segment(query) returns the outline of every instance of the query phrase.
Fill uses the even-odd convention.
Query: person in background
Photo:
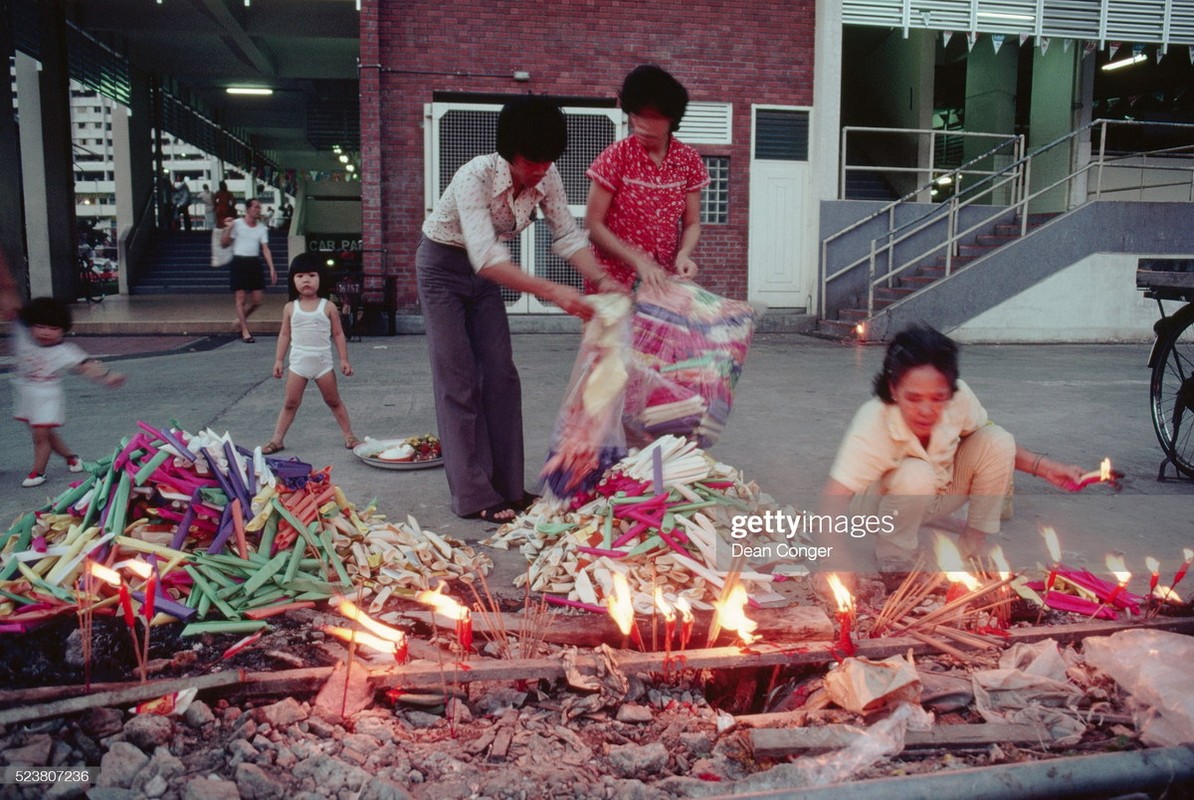
[[[1081,488],[1082,468],[1045,457],[1016,444],[1012,434],[992,422],[974,393],[959,377],[957,344],[930,327],[914,326],[897,333],[888,346],[881,371],[874,379],[874,396],[855,415],[840,446],[823,494],[822,512],[830,514],[870,514],[889,521],[889,530],[879,530],[874,552],[881,572],[904,572],[916,562],[921,524],[945,517],[968,504],[966,527],[958,541],[963,558],[982,554],[987,537],[1000,531],[1002,510],[1015,470],[1023,471],[1070,492]]]
[[[81,458],[69,448],[56,429],[65,423],[65,400],[61,377],[63,371],[70,370],[109,388],[117,388],[125,382],[125,377],[92,358],[79,346],[64,340],[71,326],[70,308],[61,301],[46,297],[32,299],[16,316],[12,326],[14,365],[13,389],[14,401],[13,417],[28,426],[33,444],[33,467],[21,485],[27,489],[46,483],[46,470],[51,454],[56,453],[65,459],[70,473],[82,472],[83,466]]]
[[[192,224],[190,213],[191,195],[188,185],[181,175],[176,175],[175,182],[173,186],[173,200],[175,215],[175,229],[191,230]]]
[[[211,191],[209,185],[205,183],[202,187],[202,190],[199,194],[199,198],[203,205],[204,209],[204,225],[209,230],[214,230],[216,227],[216,222],[213,193]]]
[[[437,418],[453,512],[462,517],[497,522],[508,520],[534,500],[524,490],[524,460],[520,377],[514,363],[502,288],[531,293],[584,320],[593,313],[575,288],[529,274],[513,261],[507,245],[540,214],[551,234],[553,252],[571,263],[587,279],[601,283],[603,274],[587,245],[587,238],[570,214],[563,183],[554,163],[566,149],[567,132],[564,115],[553,101],[539,96],[522,96],[504,105],[497,122],[497,152],[479,156],[460,167],[425,222],[416,255],[418,290],[426,327]]]
[[[235,217],[236,208],[234,195],[228,189],[226,181],[222,180],[218,182],[218,188],[213,197],[214,210],[215,220],[220,221],[230,217]]]
[[[248,326],[248,317],[262,304],[264,285],[260,259],[264,258],[270,274],[270,285],[276,284],[277,276],[268,242],[268,227],[260,221],[261,202],[255,198],[248,201],[245,217],[236,219],[224,229],[221,238],[221,246],[234,248],[230,271],[230,287],[234,293],[238,327],[242,342],[252,343],[256,342]]]
[[[638,279],[651,288],[661,288],[670,275],[693,279],[698,271],[692,256],[700,237],[700,191],[710,182],[708,171],[696,150],[674,138],[688,103],[688,92],[675,78],[658,66],[643,64],[627,75],[619,95],[622,108],[629,116],[632,135],[609,145],[594,161],[586,173],[592,181],[584,220],[598,261],[610,275],[605,284],[586,284],[586,292],[608,291],[610,279],[630,288]]]

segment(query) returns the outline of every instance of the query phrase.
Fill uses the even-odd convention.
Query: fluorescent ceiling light
[[[239,87],[234,86],[226,88],[226,93],[236,95],[273,95],[273,90],[269,88],[253,87]]]
[[[1102,66],[1102,70],[1106,71],[1110,71],[1118,69],[1147,60],[1148,56],[1142,52],[1131,57],[1114,62],[1107,63]]]
[[[949,185],[953,183],[953,178],[949,175],[943,175],[936,180],[936,183],[940,186],[945,186]]]
[[[1030,22],[1035,22],[1035,15],[998,12],[979,11],[977,16],[983,18]]]

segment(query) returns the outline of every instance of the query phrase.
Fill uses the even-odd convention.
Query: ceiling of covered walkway
[[[359,107],[357,75],[360,15],[353,0],[64,0],[68,22],[127,61],[134,70],[161,78],[164,86],[178,99],[224,129],[250,136],[251,144],[284,169],[336,171],[342,168],[331,148],[337,145],[350,152],[359,149]],[[271,95],[228,94],[228,87],[254,87],[273,90]]]

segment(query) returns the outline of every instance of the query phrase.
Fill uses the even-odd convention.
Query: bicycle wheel
[[[1166,339],[1160,347],[1154,364],[1150,386],[1151,409],[1154,429],[1162,448],[1179,471],[1190,477],[1194,477],[1194,305],[1180,310],[1161,334]]]
[[[101,302],[105,295],[100,287],[90,259],[81,256],[79,263],[77,294],[77,299],[83,299],[89,302]]]

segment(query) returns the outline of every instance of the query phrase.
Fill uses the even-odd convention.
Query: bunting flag
[[[1096,52],[1096,42],[1087,40],[1084,45],[1084,57],[1088,56]]]
[[[1164,48],[1158,47],[1155,51],[1155,62],[1159,64],[1162,60],[1166,53]]]
[[[991,39],[995,53],[997,54],[1001,48],[1006,36],[1002,34],[992,34]]]
[[[1123,43],[1118,41],[1114,41],[1109,43],[1109,60],[1113,59]]]
[[[978,36],[977,32],[972,31],[967,34],[968,51],[972,51],[977,41]]]
[[[1194,45],[1190,45],[1188,48],[1188,56],[1191,64],[1194,64]]]
[[[1072,39],[1067,38],[1063,40],[1063,52],[1068,54],[1069,50],[1073,43]]]
[[[1019,35],[1019,44],[1022,48],[1029,37],[1029,34],[1022,32]]]
[[[943,43],[943,48],[948,47],[950,41],[954,33],[951,29],[942,31]]]
[[[1041,37],[1039,44],[1042,57],[1046,55],[1048,49],[1050,44],[1050,38],[1046,37]]]
[[[1134,60],[1135,59],[1140,57],[1143,53],[1145,45],[1141,44],[1134,44],[1132,50]]]

